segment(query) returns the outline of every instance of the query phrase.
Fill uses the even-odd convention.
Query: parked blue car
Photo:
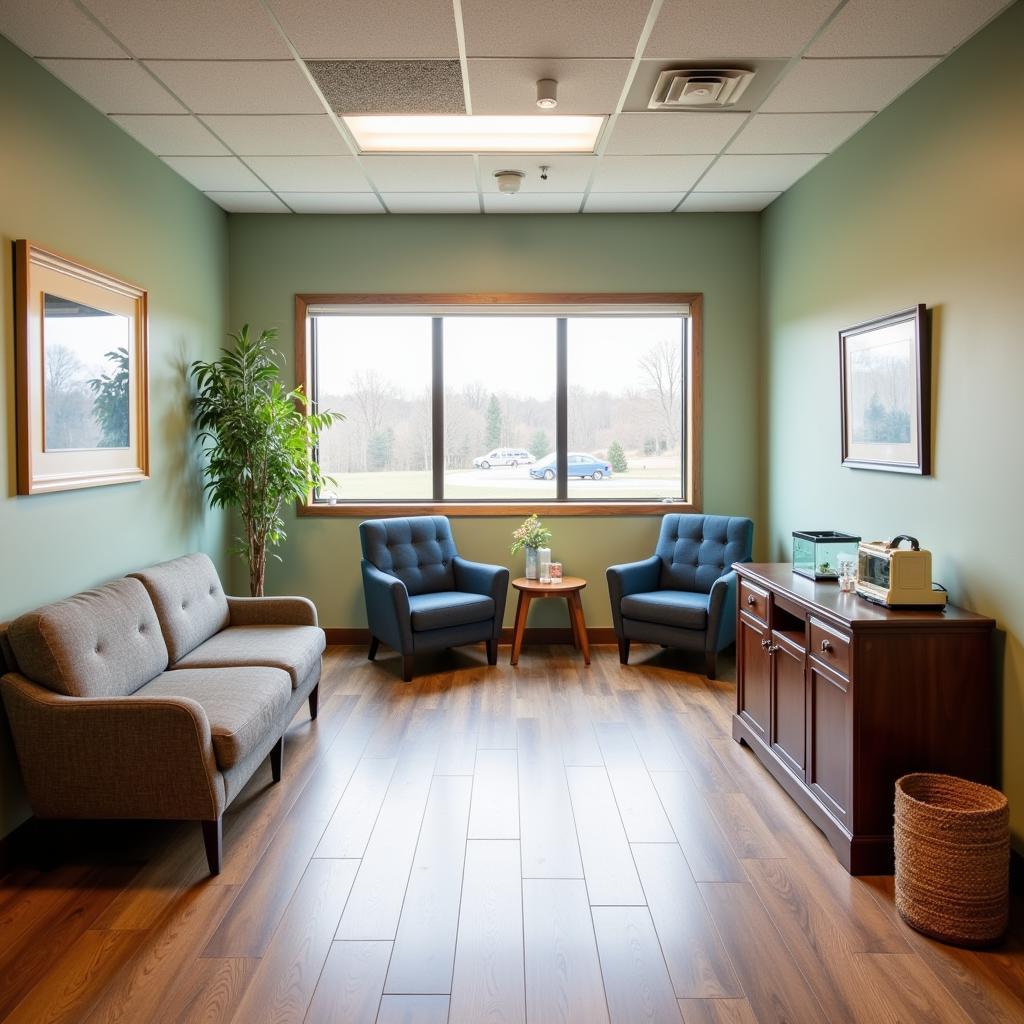
[[[590,454],[582,453],[568,453],[568,477],[589,478],[596,480],[612,476],[612,469],[609,463]],[[549,453],[529,469],[531,478],[538,479],[552,480],[557,476],[556,459],[555,453]]]

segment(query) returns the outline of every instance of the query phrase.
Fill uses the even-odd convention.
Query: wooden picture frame
[[[148,372],[148,295],[144,289],[23,239],[15,241],[15,343],[17,427],[17,493],[27,495],[144,480],[149,478]]]
[[[924,304],[863,323],[839,332],[841,393],[842,466],[923,475],[931,474],[931,379],[929,317]]]

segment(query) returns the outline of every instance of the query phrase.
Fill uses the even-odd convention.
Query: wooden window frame
[[[522,305],[575,307],[620,306],[664,306],[671,308],[688,305],[690,321],[688,383],[680,428],[685,434],[683,448],[686,500],[630,500],[594,502],[563,497],[554,501],[517,500],[443,501],[412,499],[400,501],[314,502],[311,494],[296,506],[300,517],[370,517],[419,514],[484,517],[522,516],[531,512],[546,516],[588,516],[661,515],[667,512],[700,512],[702,508],[702,416],[703,352],[702,293],[498,293],[460,294],[392,293],[386,294],[304,293],[295,295],[295,345],[296,381],[307,395],[315,397],[309,308],[324,305],[355,306],[405,306],[444,307],[458,306],[495,307]],[[564,436],[567,414],[566,396],[556,392],[556,436]],[[434,438],[433,473],[444,472],[437,450],[440,439]],[[559,476],[559,493],[565,495],[567,466],[562,465]],[[433,380],[434,392],[440,382]]]

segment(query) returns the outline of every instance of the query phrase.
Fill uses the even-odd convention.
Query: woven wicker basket
[[[920,773],[903,776],[896,783],[895,812],[895,886],[897,911],[910,926],[927,935],[957,945],[972,947],[990,944],[1002,937],[1008,921],[1009,827],[1008,801],[1005,795],[989,787],[948,775]]]

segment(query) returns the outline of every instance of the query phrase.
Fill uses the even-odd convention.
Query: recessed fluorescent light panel
[[[423,152],[432,153],[593,152],[604,122],[604,117],[549,115],[518,116],[447,115],[374,115],[342,117],[363,153],[392,153]]]

